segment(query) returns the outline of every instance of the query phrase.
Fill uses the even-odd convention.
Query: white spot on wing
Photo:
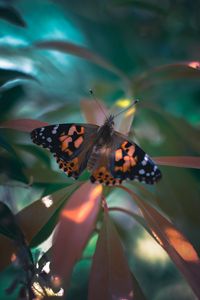
[[[48,137],[47,140],[50,144],[52,141],[51,137]]]
[[[147,163],[148,162],[144,159],[141,163],[144,167]]]
[[[139,174],[143,175],[144,173],[145,175],[145,171],[146,170],[143,169],[139,170]]]

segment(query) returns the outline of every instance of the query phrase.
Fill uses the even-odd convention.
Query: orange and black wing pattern
[[[113,139],[117,140],[121,139],[121,143],[115,143],[118,144],[117,148],[111,152],[110,161],[110,172],[115,179],[127,180],[125,179],[136,180],[149,184],[153,184],[161,179],[161,172],[151,158],[136,144],[128,140],[124,140],[117,135]]]
[[[95,139],[96,134],[99,127],[97,125],[83,124],[60,124],[56,125],[52,125],[39,128],[36,129],[31,132],[31,137],[34,143],[43,147],[46,148],[53,153],[60,168],[69,176],[71,176],[77,179],[82,171],[86,168],[89,157],[93,147],[93,142]]]

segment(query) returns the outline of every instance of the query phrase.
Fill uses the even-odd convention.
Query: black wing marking
[[[114,178],[118,178],[122,180],[127,179],[133,180],[137,180],[149,184],[153,184],[160,180],[162,175],[156,164],[153,161],[138,145],[124,138],[124,136],[119,136],[121,134],[115,133],[113,137],[115,147],[115,150],[111,152],[110,161],[110,167],[111,173]]]
[[[60,167],[67,175],[72,177],[77,178],[84,169],[86,167],[88,159],[93,147],[95,139],[99,126],[91,124],[60,124],[56,125],[52,125],[39,128],[36,129],[31,132],[31,137],[34,143],[50,150],[54,155]]]

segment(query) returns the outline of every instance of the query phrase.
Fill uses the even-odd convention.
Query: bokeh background
[[[79,103],[84,99],[89,99],[89,90],[93,89],[96,96],[109,108],[123,99],[138,98],[139,100],[130,134],[151,156],[164,156],[199,155],[200,147],[199,137],[200,91],[200,74],[198,61],[200,50],[200,24],[199,1],[179,0],[148,1],[120,0],[94,0],[78,1],[62,0],[58,1],[48,0],[12,0],[0,2],[0,75],[2,82],[0,90],[0,116],[1,122],[11,119],[24,118],[37,119],[48,123],[77,122],[85,121]],[[48,153],[33,146],[28,135],[0,128],[0,156],[1,172],[0,181],[1,201],[8,202],[15,213],[45,194],[51,193],[72,182],[57,170],[59,169]],[[138,223],[128,216],[113,212],[111,214],[122,240],[129,265],[139,282],[148,300],[163,300],[196,299],[188,284],[164,251]],[[150,193],[144,198],[155,205],[186,235],[198,253],[200,253],[200,243],[199,234],[200,224],[199,213],[200,209],[199,194],[199,172],[189,169],[162,166],[163,180],[158,186],[148,187]],[[86,258],[77,263],[74,270],[68,299],[87,300],[88,279],[91,262],[90,257],[94,252],[97,236],[91,238],[85,250]],[[114,190],[109,193],[107,201],[110,206],[120,205],[138,211],[125,192]],[[3,299],[16,299],[14,295],[6,298],[3,291],[12,279],[14,271],[11,266],[0,273],[0,288]],[[2,8],[9,3],[20,15],[4,13]],[[83,174],[83,181],[89,174]],[[74,48],[69,43],[79,46]],[[69,42],[63,45],[62,41]]]

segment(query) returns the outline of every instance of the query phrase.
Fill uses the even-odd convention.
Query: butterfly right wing
[[[110,167],[111,173],[115,178],[119,178],[122,180],[130,179],[131,180],[137,180],[149,184],[153,184],[157,182],[161,179],[162,175],[156,164],[154,162],[137,144],[131,141],[121,134],[116,131],[113,136],[113,140],[115,149],[116,150],[111,152],[110,161]]]
[[[34,143],[50,150],[54,155],[60,168],[69,176],[77,178],[87,165],[87,162],[91,152],[94,145],[94,142],[99,126],[91,124],[59,124],[57,125],[52,125],[39,128],[36,129],[31,132],[31,137]]]
[[[137,180],[149,184],[153,184],[160,180],[162,175],[160,171],[156,165],[150,157],[136,144],[128,140],[127,137],[117,132],[116,131],[113,135],[111,143],[108,145],[100,148],[96,153],[95,163],[93,165],[91,180],[93,182],[97,182],[111,186],[121,184],[123,180],[129,179],[132,180]]]

